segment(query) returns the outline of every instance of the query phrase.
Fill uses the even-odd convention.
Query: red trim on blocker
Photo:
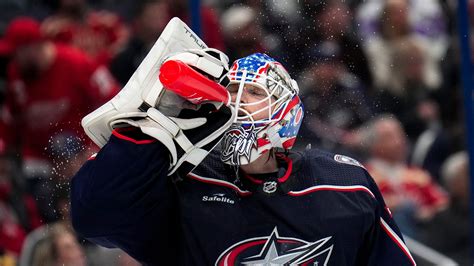
[[[239,195],[244,196],[248,196],[252,194],[250,191],[243,190],[241,189],[237,186],[229,182],[221,180],[204,177],[197,175],[193,173],[189,173],[187,176],[192,179],[205,183],[222,186],[229,188],[237,192]]]
[[[288,192],[288,195],[295,196],[301,196],[309,194],[314,192],[321,191],[330,191],[349,192],[355,192],[359,191],[367,193],[373,198],[375,199],[375,195],[367,188],[363,186],[359,185],[349,186],[345,186],[323,185],[318,185],[320,186],[315,186],[299,191],[292,191]]]
[[[148,144],[152,143],[156,141],[155,139],[143,140],[136,140],[130,137],[124,135],[118,132],[119,130],[122,131],[130,131],[127,129],[114,129],[112,132],[113,135],[120,139],[121,139],[137,144],[141,145],[144,144]]]
[[[387,234],[395,243],[410,260],[413,265],[416,265],[416,263],[413,258],[404,242],[401,239],[390,227],[382,218],[380,218],[380,222],[381,226],[383,229]]]

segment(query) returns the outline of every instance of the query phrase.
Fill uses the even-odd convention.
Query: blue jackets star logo
[[[221,254],[215,265],[257,265],[262,266],[285,265],[327,265],[330,259],[333,249],[332,238],[331,236],[323,238],[314,242],[309,242],[294,238],[280,237],[276,227],[269,237],[254,238],[242,241],[234,245]]]

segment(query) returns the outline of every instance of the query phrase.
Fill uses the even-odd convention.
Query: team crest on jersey
[[[334,245],[331,236],[312,242],[308,242],[297,238],[281,237],[278,232],[276,226],[270,236],[260,237],[245,240],[233,245],[221,254],[215,264],[216,266],[239,265],[327,265],[330,259]]]
[[[257,133],[262,128],[256,128],[254,124],[247,125],[243,125],[235,124],[224,134],[222,141],[222,145],[223,149],[221,153],[221,157],[222,161],[226,162],[230,162],[231,164],[238,165],[240,164],[241,158],[243,156],[250,162],[250,158],[252,149],[257,149]]]

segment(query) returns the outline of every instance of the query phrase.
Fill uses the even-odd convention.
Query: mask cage
[[[291,100],[296,93],[296,91],[289,88],[280,79],[279,81],[270,76],[245,70],[239,70],[235,71],[231,71],[227,74],[230,81],[229,85],[234,84],[239,84],[235,102],[231,102],[231,104],[238,112],[235,123],[246,124],[268,124],[279,121],[282,119],[288,105]],[[245,103],[241,102],[242,94],[246,88],[245,85],[252,85],[263,90],[266,94],[266,96],[256,101],[249,103]],[[251,113],[242,107],[246,107],[260,104],[266,102],[267,106]],[[253,116],[262,112],[266,112],[267,114],[266,118],[255,120]]]

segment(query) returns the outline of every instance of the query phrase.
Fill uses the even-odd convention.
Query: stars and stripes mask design
[[[293,147],[303,116],[303,106],[298,95],[299,90],[297,84],[279,62],[265,54],[258,53],[236,60],[229,71],[228,76],[230,82],[228,88],[232,88],[231,93],[235,94],[232,104],[238,112],[237,120],[230,129],[223,136],[221,159],[226,163],[234,165],[242,165],[251,163],[263,154],[273,148],[288,150]],[[256,88],[261,92],[259,98],[252,102],[244,101],[242,97],[244,90]],[[262,108],[254,108],[258,105]],[[258,115],[259,119],[255,119]]]

